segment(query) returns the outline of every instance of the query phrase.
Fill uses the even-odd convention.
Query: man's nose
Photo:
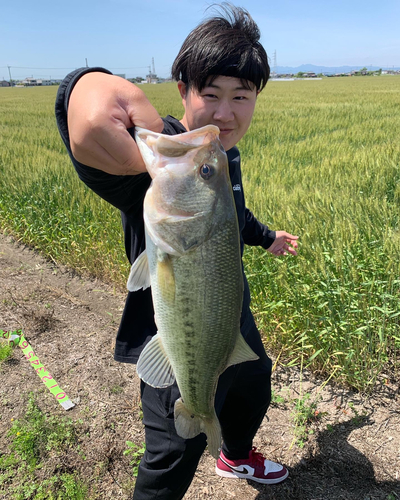
[[[214,117],[213,117],[216,121],[227,122],[232,121],[234,118],[234,114],[232,109],[230,103],[224,100],[221,100],[218,104],[216,110],[215,108]]]

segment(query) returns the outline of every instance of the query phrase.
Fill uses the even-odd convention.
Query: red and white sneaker
[[[255,447],[252,448],[247,459],[234,460],[230,460],[225,457],[222,450],[216,464],[216,473],[223,477],[233,477],[249,479],[264,484],[275,484],[285,480],[288,476],[288,470],[283,466],[274,462],[265,459],[261,453],[257,452]]]

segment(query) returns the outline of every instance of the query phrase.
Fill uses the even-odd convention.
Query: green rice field
[[[268,351],[278,357],[280,363],[307,367],[325,379],[330,377],[360,390],[371,389],[380,375],[399,378],[400,369],[400,76],[329,78],[312,81],[270,82],[259,97],[252,125],[239,145],[247,205],[259,219],[274,229],[283,229],[300,237],[298,257],[275,258],[260,248],[246,248],[245,264],[253,296],[252,306]],[[124,287],[130,270],[124,253],[119,212],[89,191],[78,179],[58,133],[54,116],[55,87],[33,88],[0,88],[0,230],[39,250],[53,260]],[[142,85],[160,115],[172,114],[180,119],[183,110],[175,84]]]

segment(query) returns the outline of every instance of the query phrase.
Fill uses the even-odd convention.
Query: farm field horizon
[[[332,78],[315,81],[269,82],[259,98],[251,127],[238,146],[241,154],[246,203],[258,219],[273,229],[282,229],[299,236],[299,256],[276,259],[260,248],[246,248],[244,261],[252,295],[252,308],[269,352],[274,353],[282,364],[306,367],[325,379],[331,378],[362,391],[371,390],[382,372],[392,379],[399,376],[400,332],[400,147],[398,139],[400,128],[400,76]],[[54,113],[56,87],[38,88],[0,88],[0,229],[39,251],[51,260],[124,288],[130,267],[125,255],[119,212],[90,191],[78,178],[58,133]],[[168,114],[181,118],[183,111],[176,84],[140,85],[162,117]]]

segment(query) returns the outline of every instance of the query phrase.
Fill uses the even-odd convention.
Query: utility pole
[[[86,67],[88,67],[88,65],[87,58],[85,58],[86,63]]]
[[[6,67],[8,67],[10,82],[10,86],[13,86],[11,74],[10,68],[12,67],[8,66]]]

